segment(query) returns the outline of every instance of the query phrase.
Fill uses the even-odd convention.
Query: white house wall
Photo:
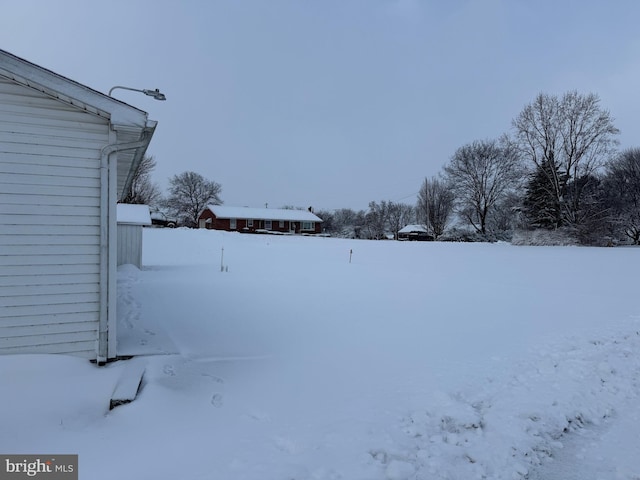
[[[100,218],[100,151],[109,141],[108,120],[78,110],[30,89],[13,83],[0,77],[0,353],[67,353],[95,359],[99,314]]]

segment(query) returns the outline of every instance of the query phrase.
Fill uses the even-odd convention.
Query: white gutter
[[[109,293],[110,267],[109,248],[110,218],[115,218],[116,212],[111,204],[110,185],[110,173],[113,169],[112,160],[112,155],[120,151],[130,150],[142,147],[148,144],[145,131],[143,139],[135,142],[109,144],[102,148],[100,162],[100,187],[101,191],[100,206],[100,303],[99,315],[97,365],[104,365],[108,359],[109,304]]]

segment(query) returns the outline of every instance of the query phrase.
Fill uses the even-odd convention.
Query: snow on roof
[[[400,230],[399,231],[398,233],[413,233],[417,232],[422,233],[428,233],[428,231],[425,226],[417,224],[412,224],[406,226]]]
[[[208,205],[207,208],[218,218],[235,218],[261,220],[272,220],[301,221],[322,222],[322,220],[314,214],[307,210],[277,209],[245,207],[238,207],[214,205]]]
[[[151,218],[149,208],[147,205],[121,204],[117,204],[117,224],[142,225],[151,225]]]

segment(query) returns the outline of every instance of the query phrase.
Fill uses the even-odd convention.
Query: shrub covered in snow
[[[539,229],[535,230],[522,230],[515,232],[511,240],[512,245],[527,246],[571,246],[579,244],[571,233],[562,229],[553,230]]]

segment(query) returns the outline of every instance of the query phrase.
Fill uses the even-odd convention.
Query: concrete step
[[[147,363],[145,359],[139,357],[135,357],[126,361],[127,365],[125,365],[117,382],[110,400],[110,410],[118,406],[132,402],[139,393]]]

